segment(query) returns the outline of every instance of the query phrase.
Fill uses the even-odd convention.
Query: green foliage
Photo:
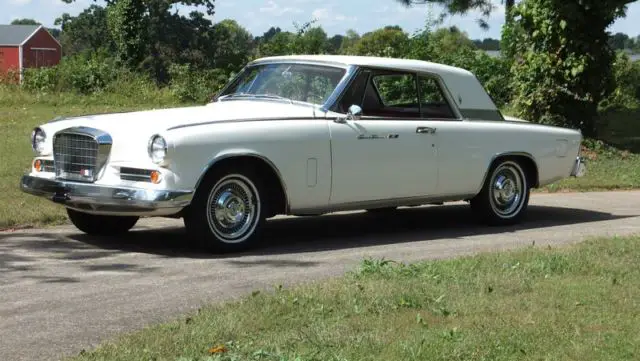
[[[197,102],[202,103],[210,100],[215,93],[220,90],[229,79],[229,75],[221,69],[204,70],[196,71],[187,65],[172,64],[169,69],[169,74],[171,78],[170,87],[171,93],[181,101],[190,102]]]
[[[25,89],[34,92],[73,92],[81,94],[90,94],[104,90],[105,86],[116,79],[121,71],[115,64],[114,60],[101,54],[94,53],[92,54],[82,54],[72,57],[67,57],[57,66],[45,68],[38,68],[26,69],[24,73],[23,85]]]
[[[600,111],[605,112],[614,109],[638,109],[640,106],[640,62],[632,62],[629,57],[625,52],[619,52],[617,55],[613,64],[613,73],[615,88],[611,94],[600,103]]]
[[[344,53],[355,55],[390,57],[396,57],[398,58],[405,57],[409,49],[410,40],[408,34],[398,27],[388,26],[365,34],[357,41],[351,47],[344,49]]]
[[[105,49],[112,53],[116,51],[116,47],[108,27],[107,18],[107,10],[103,7],[93,4],[76,16],[72,16],[67,13],[65,13],[55,20],[55,25],[61,26],[62,31],[60,40],[64,54],[71,55],[88,51],[98,51]]]
[[[618,17],[625,12],[620,6],[623,1],[585,0],[579,3],[556,0],[525,0],[513,9],[513,20],[503,28],[503,35],[505,54],[512,62],[511,73],[513,78],[514,106],[517,116],[537,122],[579,128],[588,136],[595,136],[598,104],[612,92],[614,87],[611,66],[613,55],[611,49],[607,45],[608,36],[605,30]],[[591,11],[585,12],[587,6]]]
[[[120,61],[131,69],[134,69],[143,60],[145,47],[149,39],[147,33],[149,25],[147,19],[145,19],[145,8],[142,1],[134,0],[120,0],[115,2],[107,8],[107,21],[111,36],[115,43],[117,56]]]

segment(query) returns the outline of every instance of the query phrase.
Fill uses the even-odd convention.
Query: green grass
[[[587,158],[587,176],[580,178],[568,178],[539,189],[540,192],[587,191],[626,190],[640,188],[640,155],[628,153],[623,153],[610,156],[595,152],[589,152]]]
[[[63,208],[48,201],[22,193],[19,189],[19,177],[29,168],[33,155],[30,147],[29,136],[33,127],[59,116],[147,109],[180,105],[169,92],[152,88],[128,88],[123,85],[121,95],[107,93],[90,96],[81,96],[57,93],[35,95],[9,87],[0,87],[0,229],[20,226],[53,224],[65,221]],[[582,191],[640,188],[640,156],[603,149],[594,153],[592,159],[589,163],[587,176],[580,179],[567,179],[545,188],[541,191]],[[621,129],[615,125],[611,127],[616,130],[617,134],[640,134],[640,129]],[[629,119],[624,118],[624,124],[629,124]]]
[[[557,249],[532,247],[510,252],[492,253],[444,261],[430,261],[407,265],[381,260],[365,260],[357,270],[338,279],[286,289],[277,287],[273,292],[255,292],[235,302],[203,307],[196,314],[186,315],[173,322],[151,326],[143,330],[125,335],[69,360],[298,360],[447,360],[616,360],[638,360],[640,352],[640,237],[592,240],[575,246]],[[210,355],[212,347],[224,347],[226,352]]]

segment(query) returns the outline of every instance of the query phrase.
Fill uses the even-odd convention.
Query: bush
[[[614,91],[605,99],[600,104],[600,111],[605,112],[614,109],[623,109],[634,110],[640,108],[640,61],[632,62],[627,53],[619,51],[613,64],[613,72],[615,87]]]
[[[183,65],[173,64],[169,67],[170,85],[171,93],[181,101],[189,102],[193,101],[200,102],[206,102],[218,91],[222,88],[229,79],[229,75],[223,69],[199,70],[194,70],[188,65]]]
[[[24,70],[23,85],[24,89],[33,92],[70,92],[87,95],[103,91],[109,84],[116,80],[120,74],[126,71],[118,67],[113,59],[100,53],[92,53],[90,54],[81,54],[70,57],[65,57],[61,63],[54,67],[36,68],[28,69]]]

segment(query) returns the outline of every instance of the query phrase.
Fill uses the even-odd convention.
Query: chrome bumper
[[[21,190],[27,193],[47,198],[66,207],[92,214],[113,215],[160,216],[174,215],[178,213],[191,202],[192,191],[179,191],[157,190],[137,188],[128,188],[104,186],[88,183],[54,180],[24,175],[21,180]]]
[[[586,173],[586,166],[583,158],[581,157],[577,157],[574,164],[571,174],[572,177],[583,177]]]

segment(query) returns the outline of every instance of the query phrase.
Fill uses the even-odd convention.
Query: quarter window
[[[421,108],[421,118],[455,118],[455,116],[449,105],[437,80],[434,77],[420,76],[418,82],[420,88]]]

